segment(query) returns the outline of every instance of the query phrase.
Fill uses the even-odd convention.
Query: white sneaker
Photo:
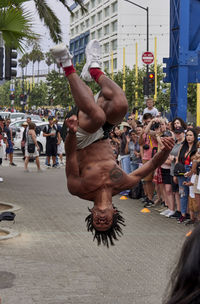
[[[92,68],[100,68],[101,66],[101,49],[100,44],[98,40],[94,39],[95,40],[92,40],[87,44],[85,52],[86,58],[86,63],[83,68],[81,75],[80,75],[84,80],[89,82],[93,80],[89,72],[89,69]]]
[[[72,61],[70,60],[74,57],[70,54],[68,47],[64,44],[61,44],[57,45],[51,49],[50,50],[50,51],[52,55],[55,59],[57,63],[62,65],[62,67],[67,67],[72,65]]]
[[[168,217],[172,216],[175,212],[176,211],[170,210],[169,211],[165,216]]]
[[[170,210],[168,209],[164,210],[164,211],[159,214],[162,215],[166,216]]]

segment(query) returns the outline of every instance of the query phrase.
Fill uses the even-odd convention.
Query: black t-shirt
[[[53,133],[53,135],[46,137],[47,142],[45,143],[50,144],[56,144],[57,142],[57,138],[58,130],[56,126],[54,124],[52,127],[49,125],[45,127],[43,133],[48,134]]]

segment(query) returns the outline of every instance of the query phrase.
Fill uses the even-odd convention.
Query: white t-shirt
[[[148,107],[146,107],[143,112],[143,115],[147,113],[149,113],[154,117],[156,117],[158,114],[159,116],[159,114],[158,110],[154,107],[150,110],[149,111]]]
[[[191,198],[195,198],[194,186],[196,175],[197,174],[193,174],[191,177],[191,180],[190,180],[193,185],[191,186],[189,186],[189,195]]]

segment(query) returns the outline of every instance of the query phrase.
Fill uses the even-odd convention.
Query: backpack
[[[144,191],[142,182],[141,181],[131,189],[129,193],[129,197],[133,199],[138,199],[144,196]]]

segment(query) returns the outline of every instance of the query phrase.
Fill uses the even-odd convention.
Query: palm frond
[[[11,0],[13,1],[9,0],[1,0],[0,3],[0,8],[5,8],[13,6],[15,7],[19,7],[22,3],[30,1],[31,0]]]
[[[2,33],[4,42],[5,41],[6,46],[14,47],[18,49],[23,52],[24,48],[23,46],[25,43],[25,39],[38,39],[39,37],[40,36],[32,32],[31,27],[32,25],[30,21],[30,14],[24,12],[23,13],[21,9],[12,8],[14,7],[10,7],[7,9],[1,9],[0,12],[0,30]]]
[[[82,11],[85,11],[86,13],[87,10],[83,4],[83,1],[81,0],[74,0],[75,3],[81,6]],[[72,10],[71,10],[69,5],[68,5],[66,0],[59,0],[67,9],[71,14],[73,14]]]
[[[60,22],[59,20],[54,13],[45,0],[34,0],[38,13],[39,17],[44,23],[49,30],[50,34],[51,37],[54,42],[57,43],[62,41],[61,32]]]

